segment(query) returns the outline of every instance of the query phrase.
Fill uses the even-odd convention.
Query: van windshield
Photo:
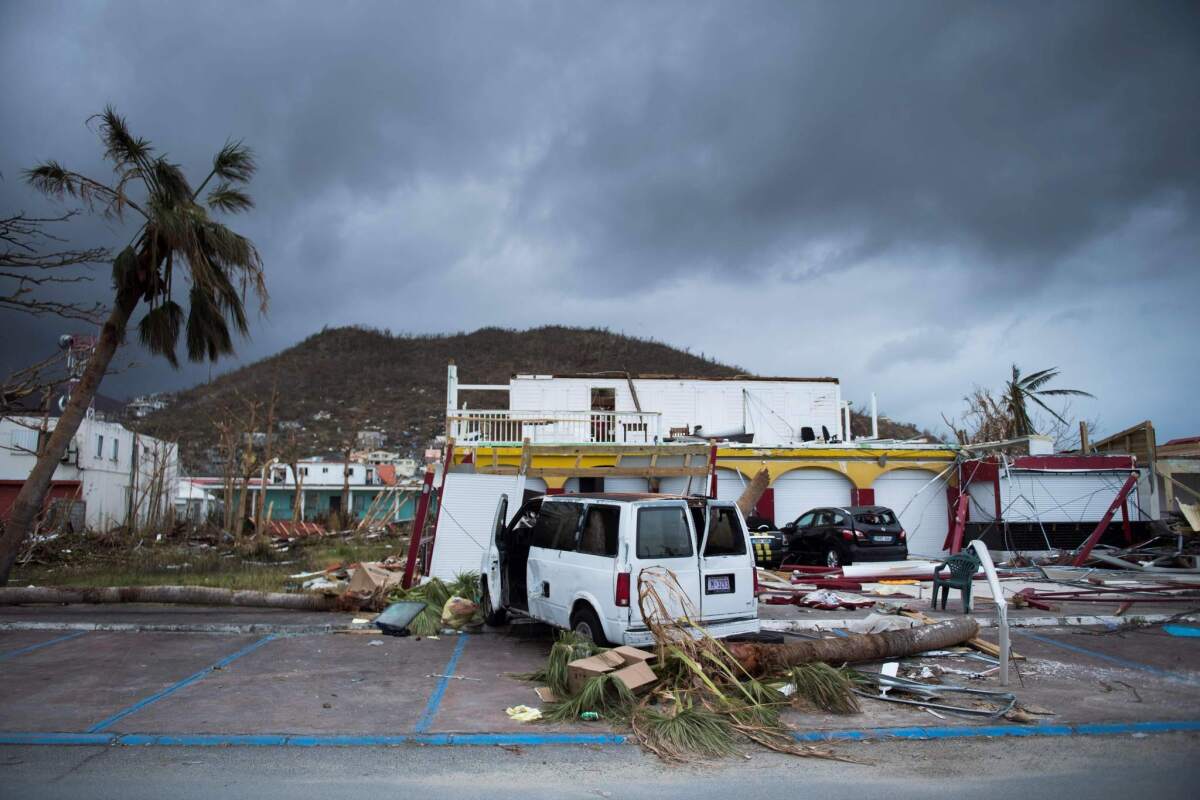
[[[641,508],[638,513],[636,554],[639,559],[672,558],[693,556],[692,544],[684,508],[678,506]]]

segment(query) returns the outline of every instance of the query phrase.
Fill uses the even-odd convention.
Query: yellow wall
[[[881,474],[897,469],[921,469],[938,473],[950,466],[956,457],[955,450],[890,448],[886,449],[828,448],[812,449],[778,448],[757,449],[735,448],[718,448],[717,467],[739,471],[749,480],[764,466],[768,469],[772,485],[781,475],[794,470],[818,468],[831,470],[845,475],[856,488],[870,488]],[[534,454],[528,466],[541,469],[564,468],[608,468],[617,466],[621,448],[598,448],[586,454]],[[497,467],[506,471],[514,471],[520,466],[522,454],[521,447],[493,447],[483,446],[471,450],[455,449],[454,463],[461,464],[468,453],[472,453],[476,468],[483,473]],[[567,477],[542,476],[550,489],[561,489]],[[669,446],[661,449],[661,456],[672,456]],[[955,475],[949,476],[953,484]]]

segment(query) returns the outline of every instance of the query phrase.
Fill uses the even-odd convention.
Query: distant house
[[[394,473],[400,477],[411,477],[415,474],[418,465],[415,459],[407,458],[396,452],[376,449],[377,450],[362,450],[351,453],[351,459],[357,462],[376,466],[389,465],[394,467]]]
[[[376,430],[362,430],[357,432],[356,437],[356,442],[359,447],[370,449],[375,449],[382,448],[387,442],[387,437],[386,433]]]
[[[395,479],[395,470],[389,465],[376,465],[342,461],[326,457],[317,457],[299,461],[296,466],[300,477],[298,497],[297,477],[289,464],[275,463],[266,470],[266,483],[264,488],[259,480],[252,480],[248,488],[254,503],[258,503],[260,495],[271,520],[316,520],[336,512],[341,518],[363,519],[370,510],[372,516],[398,522],[413,519],[416,499],[421,487],[414,482],[400,482]],[[348,504],[344,508],[343,489],[347,479],[348,472]]]
[[[119,424],[92,417],[83,420],[53,476],[47,510],[88,528],[105,530],[130,523],[163,520],[173,511],[179,476],[178,445],[133,432]],[[57,423],[57,417],[15,416],[0,419],[0,518],[6,518],[35,462],[37,453]]]
[[[126,405],[126,411],[136,418],[143,418],[153,412],[165,409],[169,405],[164,397],[158,394],[151,394],[136,397]]]

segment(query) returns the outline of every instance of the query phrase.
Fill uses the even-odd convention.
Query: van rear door
[[[666,501],[639,504],[632,509],[634,518],[633,535],[629,537],[630,547],[629,560],[632,568],[630,614],[631,627],[641,628],[646,626],[637,609],[637,597],[640,573],[645,569],[656,567],[665,568],[673,573],[683,594],[670,590],[660,581],[655,585],[672,618],[692,617],[701,613],[700,571],[695,542],[698,538],[694,533],[687,505],[682,501]]]
[[[709,503],[700,559],[701,595],[701,613],[705,623],[756,615],[756,601],[753,590],[755,565],[749,547],[745,524],[740,512],[734,503]]]

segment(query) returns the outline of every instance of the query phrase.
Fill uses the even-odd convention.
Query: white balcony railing
[[[460,409],[447,416],[447,433],[459,442],[520,443],[526,439],[533,443],[642,443],[653,444],[660,439],[660,414],[655,412],[557,411],[481,410]]]

